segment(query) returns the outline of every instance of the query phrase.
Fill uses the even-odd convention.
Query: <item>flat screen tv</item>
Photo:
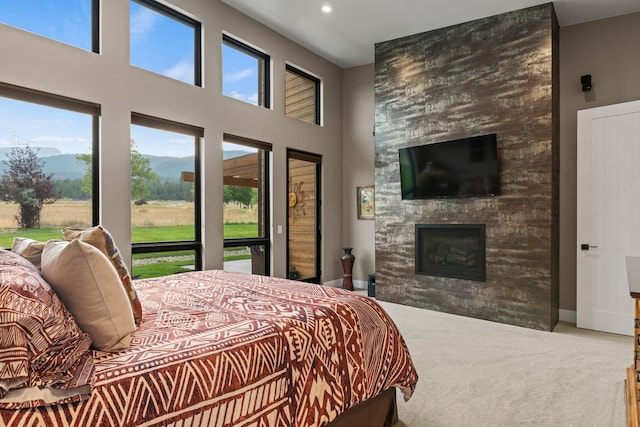
[[[494,196],[499,194],[499,182],[496,133],[399,149],[399,156],[402,198],[407,200],[416,199],[445,198],[457,198],[483,196]]]

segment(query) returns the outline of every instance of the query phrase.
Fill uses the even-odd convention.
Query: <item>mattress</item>
[[[142,322],[132,338],[130,349],[118,352],[93,352],[95,367],[95,382],[90,397],[84,401],[25,409],[0,411],[0,420],[8,426],[172,426],[320,426],[328,423],[348,409],[393,387],[399,388],[406,400],[412,396],[418,377],[403,338],[385,311],[373,299],[340,289],[257,275],[213,270],[186,273],[152,279],[137,280],[134,284],[143,308]]]

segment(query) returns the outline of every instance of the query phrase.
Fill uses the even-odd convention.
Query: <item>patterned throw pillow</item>
[[[80,401],[88,398],[93,387],[94,369],[89,335],[83,332],[57,296],[35,267],[29,261],[14,253],[0,249],[0,408],[13,409]]]
[[[45,242],[37,241],[32,239],[19,237],[14,237],[12,247],[12,252],[17,254],[21,256],[31,262],[35,266],[40,270],[41,256],[42,250],[44,247]]]
[[[79,239],[84,242],[88,243],[97,248],[107,256],[114,266],[117,272],[129,299],[135,322],[139,327],[142,317],[142,308],[141,303],[133,286],[131,276],[125,263],[110,233],[102,226],[99,225],[97,226],[85,229],[67,228],[63,229],[64,240],[68,240]]]

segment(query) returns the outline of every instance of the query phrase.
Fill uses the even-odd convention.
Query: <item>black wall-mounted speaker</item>
[[[580,79],[582,87],[582,91],[590,91],[592,88],[592,76],[589,74],[585,75],[582,75]]]

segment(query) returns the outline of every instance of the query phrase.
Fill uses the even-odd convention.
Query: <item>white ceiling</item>
[[[374,47],[375,43],[448,26],[549,2],[544,0],[389,0],[385,2],[378,0],[221,0],[226,4],[259,21],[290,39],[295,41],[341,67],[345,68],[374,62]],[[553,1],[560,26],[564,26],[636,12],[640,12],[640,0],[559,0]],[[333,10],[328,15],[320,10],[323,5],[330,5]]]

